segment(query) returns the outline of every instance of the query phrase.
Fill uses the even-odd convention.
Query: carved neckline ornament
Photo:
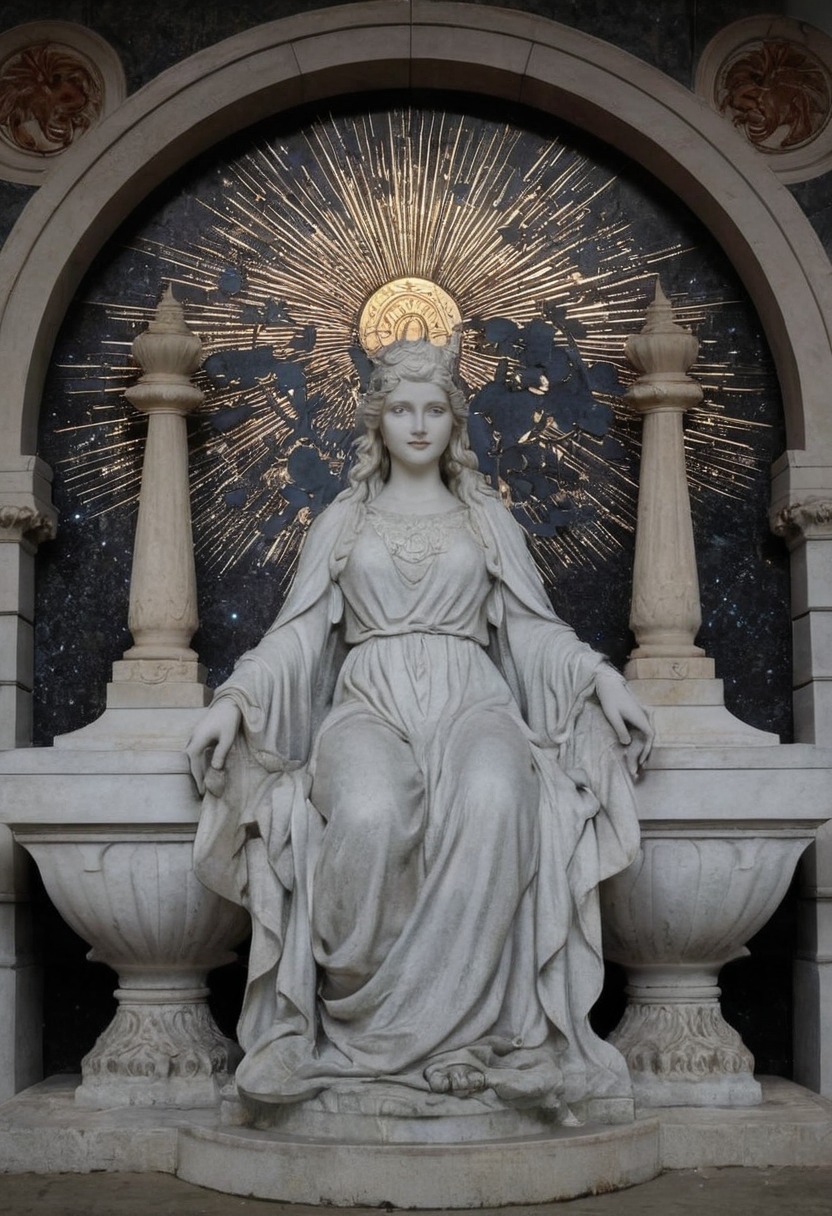
[[[399,575],[412,585],[420,582],[436,555],[447,551],[454,533],[464,529],[470,531],[476,527],[475,521],[471,520],[467,508],[462,508],[455,511],[413,516],[384,511],[369,507],[367,517],[376,533],[384,543]]]
[[[0,34],[0,175],[10,180],[38,184],[55,160],[101,121],[105,114],[123,100],[126,89],[123,71],[114,50],[92,31],[69,22],[51,21],[26,24]]]
[[[754,17],[727,25],[707,46],[697,69],[696,90],[766,158],[772,169],[787,182],[805,180],[832,169],[832,40],[817,29],[789,18]]]

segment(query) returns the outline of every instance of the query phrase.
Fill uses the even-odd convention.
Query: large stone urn
[[[232,949],[248,932],[247,913],[205,889],[192,872],[192,844],[199,807],[182,752],[78,752],[56,749],[30,749],[0,755],[2,782],[0,817],[12,821],[15,837],[35,859],[50,898],[67,923],[92,946],[88,958],[110,965],[118,974],[117,1013],[82,1062],[82,1083],[76,1091],[76,1103],[89,1107],[139,1106],[200,1107],[215,1105],[239,1058],[239,1047],[220,1033],[208,1008],[207,973],[233,959]]]
[[[642,837],[640,856],[630,868],[601,885],[605,956],[626,969],[628,1005],[610,1038],[627,1059],[637,1103],[643,1106],[748,1106],[762,1101],[752,1055],[721,1013],[718,975],[723,965],[748,953],[745,944],[767,922],[785,895],[800,857],[831,810],[828,777],[829,754],[804,744],[774,748],[658,749],[638,789]]]

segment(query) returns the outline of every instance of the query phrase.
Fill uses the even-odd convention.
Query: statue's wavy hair
[[[367,500],[375,498],[388,478],[390,469],[389,457],[381,436],[380,425],[387,397],[402,380],[432,383],[447,394],[453,419],[450,441],[440,460],[440,473],[449,490],[464,502],[471,503],[477,494],[493,493],[479,470],[476,456],[470,446],[467,427],[468,411],[466,397],[453,376],[454,352],[448,347],[440,347],[424,339],[397,341],[383,348],[372,359],[373,367],[366,392],[359,399],[357,418],[359,433],[354,445],[355,457],[349,476],[350,490]]]

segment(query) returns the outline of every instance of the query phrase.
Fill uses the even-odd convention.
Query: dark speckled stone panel
[[[792,194],[809,219],[827,253],[832,254],[832,171],[821,176],[804,182],[792,184],[789,188]]]

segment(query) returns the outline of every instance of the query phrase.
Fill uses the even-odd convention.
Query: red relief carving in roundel
[[[28,46],[8,57],[0,66],[0,138],[13,148],[32,154],[49,155],[62,152],[99,119],[103,108],[104,86],[98,68],[74,49],[57,43],[42,42]]]
[[[832,109],[832,86],[829,73],[823,63],[799,44],[785,40],[764,40],[748,43],[724,63],[716,84],[717,105],[760,151],[772,153],[793,149],[809,143],[827,125]]]

